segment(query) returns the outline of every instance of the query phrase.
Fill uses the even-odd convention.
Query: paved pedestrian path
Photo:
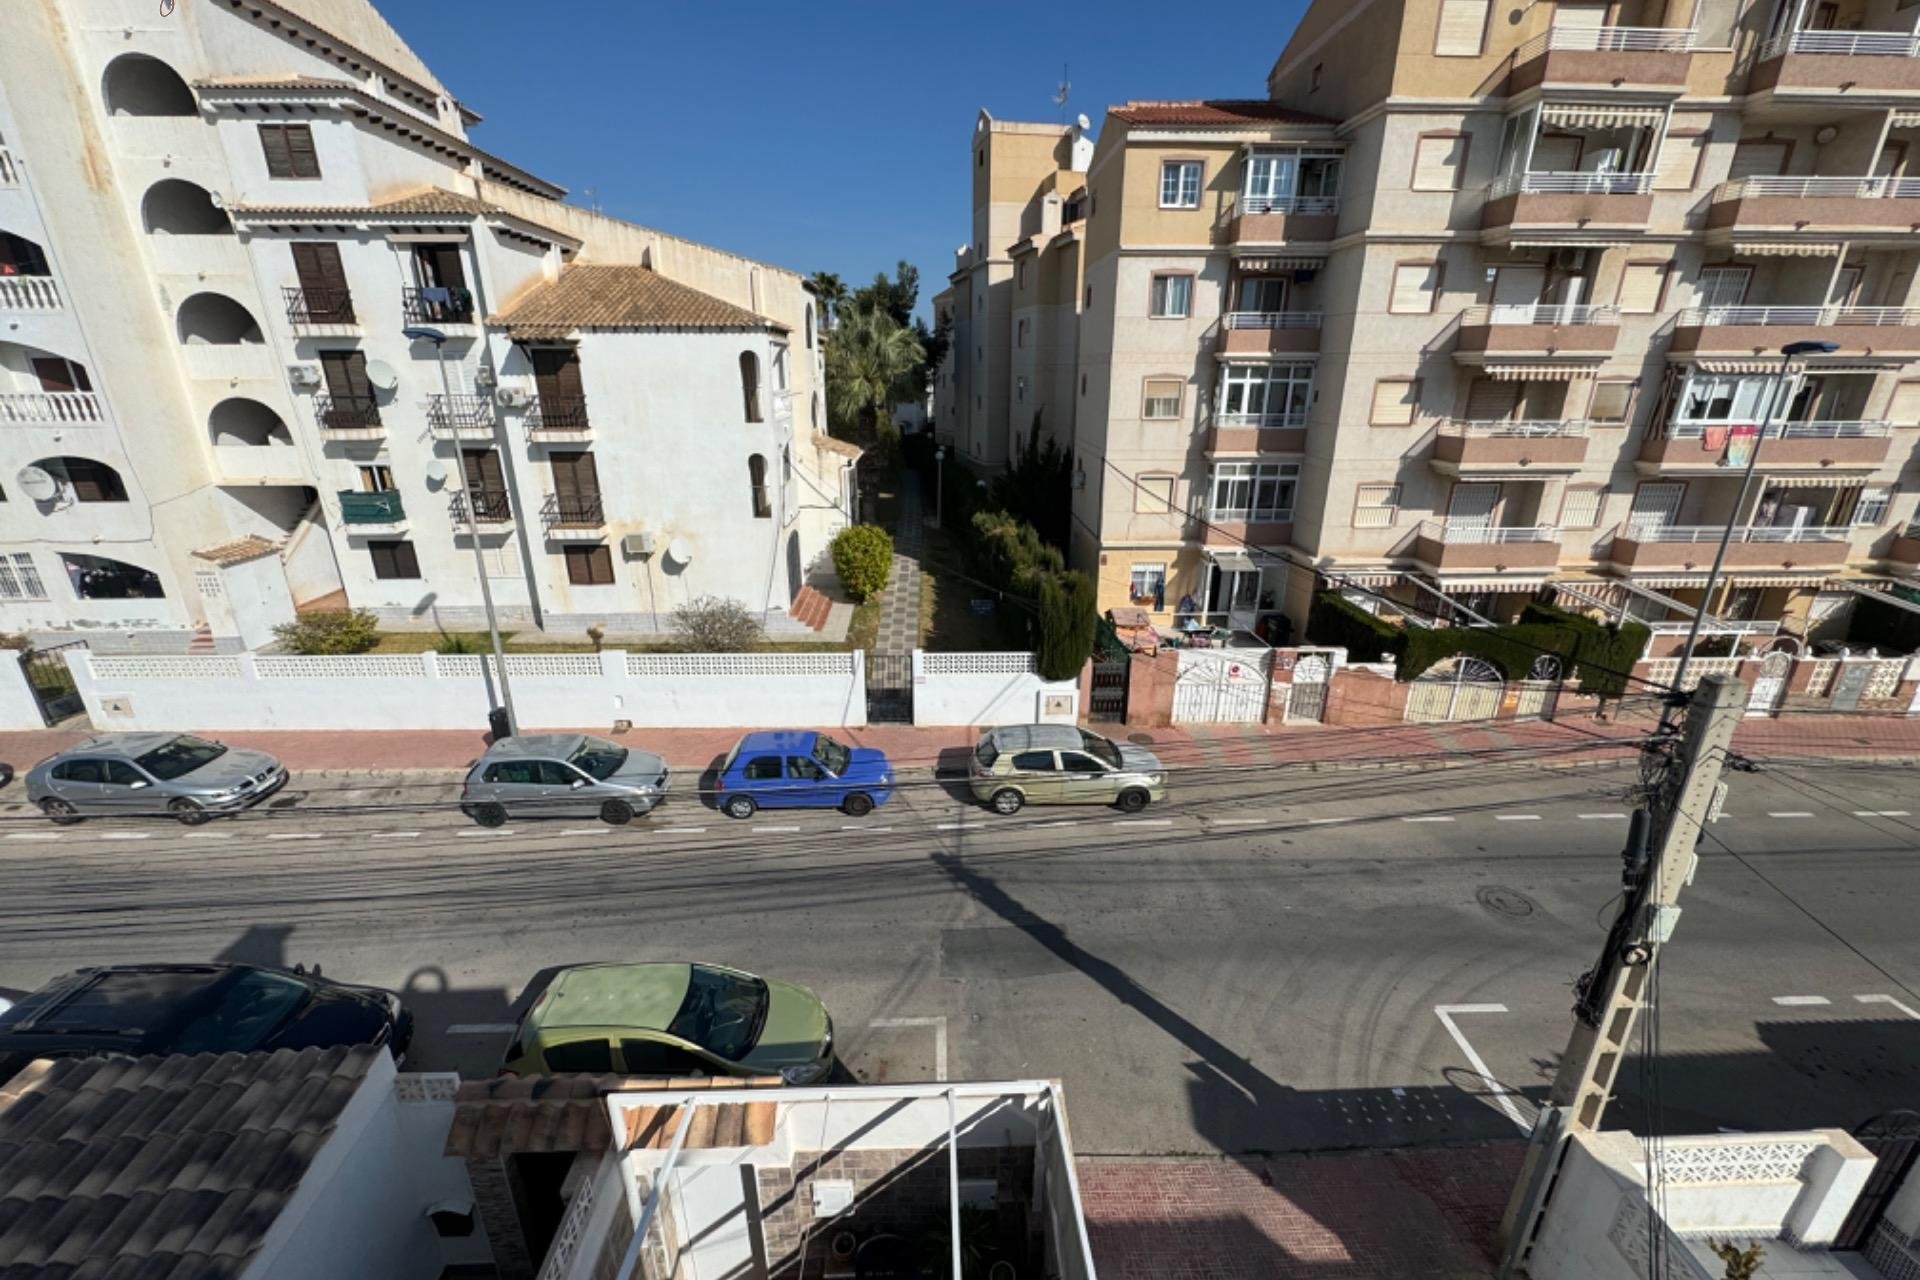
[[[874,648],[877,653],[906,653],[920,645],[921,556],[924,549],[923,514],[918,474],[910,471],[899,472],[898,524],[893,531],[894,549],[889,584],[882,593],[880,619]]]

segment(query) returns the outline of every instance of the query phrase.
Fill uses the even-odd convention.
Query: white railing
[[[1756,543],[1848,542],[1852,529],[1844,526],[1749,526],[1733,528],[1730,542]],[[1636,523],[1630,520],[1623,534],[1628,540],[1645,543],[1717,543],[1724,531],[1723,525],[1689,526],[1654,523]]]
[[[1237,212],[1241,214],[1332,214],[1337,212],[1339,207],[1339,197],[1311,196],[1293,196],[1279,197],[1247,195],[1243,194],[1239,199]]]
[[[11,187],[17,183],[17,172],[14,160],[6,147],[0,145],[0,187]]]
[[[97,393],[80,391],[60,392],[0,392],[0,423],[24,425],[59,425],[97,423],[102,420],[102,409]]]
[[[1763,45],[1760,58],[1765,60],[1791,53],[1854,56],[1920,56],[1920,41],[1910,32],[1867,31],[1798,31],[1774,37]]]
[[[1513,543],[1556,543],[1562,540],[1559,527],[1548,525],[1526,526],[1498,526],[1435,520],[1421,522],[1418,535],[1450,545],[1475,545]]]
[[[1618,323],[1618,310],[1615,306],[1579,304],[1494,304],[1466,308],[1461,315],[1461,325],[1609,325]]]
[[[1696,46],[1697,34],[1694,30],[1656,27],[1553,27],[1549,31],[1524,42],[1515,53],[1515,64],[1527,61],[1548,50],[1595,52],[1634,51],[1689,52]]]
[[[1224,327],[1230,329],[1266,330],[1285,328],[1321,328],[1322,313],[1303,311],[1256,312],[1250,311],[1234,311],[1226,314],[1223,321]]]
[[[1823,326],[1846,325],[1871,326],[1920,326],[1920,309],[1893,307],[1793,306],[1740,306],[1685,308],[1677,314],[1676,325],[1682,327],[1739,326]]]
[[[1581,420],[1527,420],[1486,420],[1450,419],[1443,422],[1437,430],[1443,435],[1485,438],[1552,438],[1583,437],[1588,434],[1588,424]]]
[[[1294,514],[1293,507],[1256,508],[1252,507],[1214,506],[1209,509],[1207,518],[1211,521],[1229,521],[1247,523],[1287,523],[1292,521]]]
[[[1488,196],[1493,199],[1517,193],[1544,194],[1636,195],[1649,193],[1654,175],[1650,172],[1620,173],[1586,172],[1528,172],[1503,176],[1490,185]]]
[[[1721,619],[1702,621],[1701,635],[1729,634],[1736,635],[1773,634],[1781,629],[1781,620],[1751,621],[1733,621]],[[1655,635],[1686,635],[1692,627],[1691,618],[1670,621],[1642,622]]]
[[[1210,422],[1204,422],[1202,427],[1247,427],[1284,428],[1305,427],[1307,415],[1303,409],[1298,411],[1262,413],[1215,413]]]
[[[0,276],[0,311],[47,311],[59,309],[62,304],[58,289],[52,276]]]
[[[1861,438],[1883,437],[1891,433],[1891,422],[1874,420],[1811,420],[1770,423],[1765,430],[1764,439]],[[1709,427],[1727,428],[1727,423],[1674,423],[1667,430],[1668,437],[1680,439],[1700,439]]]
[[[1886,198],[1920,198],[1920,178],[1900,178],[1869,175],[1821,177],[1756,176],[1733,180],[1722,184],[1714,191],[1713,201],[1721,201],[1768,196],[1803,198],[1851,198],[1863,199]]]

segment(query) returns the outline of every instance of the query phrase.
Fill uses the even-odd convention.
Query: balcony
[[[535,443],[567,443],[588,441],[592,435],[584,396],[540,396],[526,411],[525,425],[528,441]]]
[[[57,427],[98,424],[104,420],[102,406],[97,393],[89,391],[27,391],[23,392],[0,392],[0,424]]]
[[[1704,353],[1754,355],[1777,354],[1782,346],[1797,341],[1829,341],[1839,345],[1838,355],[1853,357],[1898,355],[1920,357],[1920,309],[1878,307],[1862,308],[1791,306],[1739,306],[1685,309],[1678,314],[1668,351],[1674,354]]]
[[[395,490],[372,492],[344,490],[338,492],[342,520],[350,536],[366,536],[404,532],[408,525],[400,493]]]
[[[1557,527],[1545,525],[1504,527],[1470,523],[1429,520],[1421,523],[1415,536],[1411,555],[1422,566],[1438,572],[1534,570],[1549,569],[1558,565],[1562,535]]]
[[[493,441],[495,432],[491,402],[488,397],[479,395],[452,395],[434,394],[429,397],[426,416],[430,433],[437,440]]]
[[[282,286],[289,327],[296,333],[328,333],[356,329],[358,325],[353,306],[350,291],[344,288],[305,287],[297,286]]]
[[[219,445],[212,451],[218,482],[230,486],[283,486],[302,485],[308,482],[299,450],[289,445]]]
[[[1847,421],[1799,421],[1769,425],[1759,446],[1755,468],[1762,473],[1779,470],[1803,472],[1819,469],[1872,471],[1885,462],[1891,443],[1891,424],[1883,421],[1855,420]],[[1712,473],[1728,468],[1726,438],[1720,430],[1709,438],[1707,425],[1695,423],[1670,425],[1665,434],[1644,440],[1636,467],[1643,472],[1665,474]]]
[[[510,495],[505,489],[470,489],[451,494],[448,513],[458,527],[468,523],[468,509],[471,502],[472,524],[477,528],[501,528],[513,525],[513,516]]]
[[[604,536],[605,521],[601,496],[594,494],[565,497],[549,493],[540,509],[545,538],[555,541],[583,540],[595,542]]]
[[[1543,473],[1572,472],[1584,462],[1588,441],[1587,423],[1580,421],[1544,420],[1497,420],[1483,421],[1456,419],[1442,423],[1434,440],[1431,462],[1436,470],[1448,475],[1469,476],[1486,472],[1510,472],[1522,468]]]
[[[1660,88],[1679,92],[1685,88],[1696,33],[1692,30],[1651,27],[1556,27],[1520,45],[1514,55],[1514,68],[1509,74],[1507,92],[1513,94],[1544,84],[1643,89]]]
[[[406,325],[449,326],[471,326],[475,323],[472,293],[464,288],[424,288],[408,287],[403,292],[403,321]]]
[[[1318,353],[1320,345],[1321,314],[1317,312],[1286,311],[1282,312],[1230,312],[1223,317],[1218,337],[1217,354],[1285,354]]]
[[[1468,363],[1479,363],[1483,357],[1510,357],[1604,358],[1614,351],[1619,334],[1619,314],[1615,307],[1571,304],[1520,304],[1470,307],[1461,313],[1454,350],[1457,357]]]
[[[1302,196],[1279,198],[1239,195],[1228,217],[1223,238],[1227,244],[1255,246],[1326,242],[1334,238],[1340,199],[1324,196]]]
[[[9,150],[4,145],[0,145],[0,188],[9,188],[17,185],[18,177],[15,162]]]
[[[46,312],[59,310],[63,304],[54,279],[50,276],[0,276],[0,312]]]
[[[1644,230],[1652,211],[1652,173],[1531,172],[1504,176],[1489,186],[1481,217],[1482,229],[1605,232]]]
[[[1857,176],[1825,177],[1768,177],[1743,178],[1724,183],[1714,190],[1707,214],[1707,228],[1735,231],[1802,232],[1829,235],[1850,231],[1904,236],[1920,226],[1920,178]]]
[[[1205,546],[1243,549],[1248,545],[1265,548],[1290,545],[1293,525],[1292,511],[1259,512],[1214,510],[1199,530]]]
[[[1778,35],[1763,45],[1749,78],[1748,93],[1771,92],[1801,96],[1811,93],[1839,94],[1920,93],[1920,41],[1912,32],[1805,30]]]
[[[1915,521],[1907,526],[1890,541],[1884,559],[1898,565],[1913,566],[1920,566],[1920,521]]]
[[[1840,568],[1849,557],[1851,529],[1844,527],[1736,526],[1728,545],[1725,568],[1754,571]],[[1630,525],[1614,536],[1607,558],[1621,569],[1674,569],[1707,571],[1711,567],[1724,526]]]
[[[378,405],[373,396],[321,393],[314,396],[315,420],[324,438],[339,440],[373,440],[382,438],[385,434]]]
[[[1304,453],[1307,440],[1305,412],[1287,413],[1215,413],[1208,419],[1202,429],[1204,451],[1210,455],[1251,455],[1263,453]]]

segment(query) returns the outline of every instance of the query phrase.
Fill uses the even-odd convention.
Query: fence
[[[913,722],[917,725],[988,725],[1014,723],[1074,723],[1078,716],[1078,680],[1048,682],[1035,673],[1033,657],[1030,653],[950,653],[915,651],[913,658]]]

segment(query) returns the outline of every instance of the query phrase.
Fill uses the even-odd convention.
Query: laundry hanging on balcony
[[[1729,429],[1725,426],[1709,426],[1704,429],[1702,437],[1704,451],[1717,454],[1725,448]]]
[[[1729,432],[1726,443],[1726,460],[1730,466],[1737,468],[1745,467],[1749,462],[1758,437],[1758,427],[1749,424],[1732,427]]]
[[[1592,104],[1548,104],[1542,107],[1542,122],[1574,128],[1597,129],[1655,127],[1661,124],[1667,114],[1665,108],[1631,107]]]

